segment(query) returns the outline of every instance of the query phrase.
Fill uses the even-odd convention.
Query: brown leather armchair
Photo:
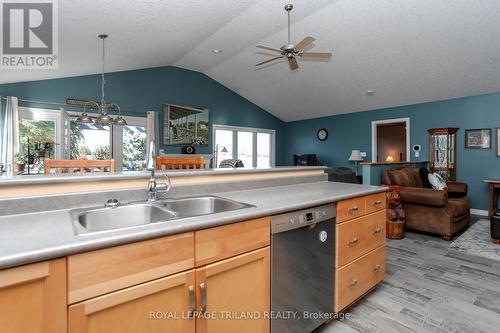
[[[384,170],[382,176],[382,184],[387,185],[399,185],[401,200],[406,217],[406,228],[437,234],[441,235],[444,240],[452,240],[452,235],[460,231],[468,224],[470,217],[470,201],[467,195],[467,184],[455,182],[447,182],[448,187],[447,191],[435,190],[431,188],[425,188],[421,177],[417,168],[405,168],[393,170]]]

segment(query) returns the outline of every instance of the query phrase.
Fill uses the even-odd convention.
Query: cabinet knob
[[[376,273],[380,271],[381,269],[381,265],[377,265],[373,268],[373,272]]]
[[[357,237],[353,239],[348,241],[348,245],[350,246],[353,246],[357,244],[358,243],[358,239]]]
[[[382,201],[380,200],[376,200],[378,201],[374,201],[373,204],[373,205],[378,206],[382,204]]]
[[[375,235],[377,235],[381,233],[382,229],[379,227],[375,229],[373,233]]]
[[[356,280],[355,278],[348,286],[349,288],[353,288],[357,286],[358,282],[357,278]]]

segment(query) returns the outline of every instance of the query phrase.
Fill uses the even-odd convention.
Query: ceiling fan
[[[290,31],[290,12],[293,8],[293,4],[288,4],[284,7],[288,15],[288,43],[279,48],[279,49],[262,45],[256,45],[256,47],[276,52],[280,54],[280,55],[259,63],[254,66],[260,66],[267,63],[280,59],[287,58],[289,65],[292,70],[298,69],[297,57],[301,57],[315,59],[328,59],[332,57],[332,53],[328,52],[304,52],[305,48],[315,41],[315,38],[308,36],[306,37],[296,45],[291,44]]]

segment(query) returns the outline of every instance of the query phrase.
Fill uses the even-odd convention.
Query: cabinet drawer
[[[195,232],[195,263],[196,267],[208,264],[223,259],[264,247],[270,245],[270,217],[265,217],[258,219],[242,222],[216,227]]]
[[[336,267],[341,267],[358,258],[379,246],[385,243],[385,229],[386,211],[383,210],[343,223],[336,225]]]
[[[75,255],[68,257],[68,303],[70,304],[155,279],[195,267],[194,266],[194,232],[190,232],[181,234],[134,243]]]
[[[338,223],[352,219],[360,216],[365,215],[366,211],[365,206],[365,197],[359,197],[341,201],[337,203],[337,216],[336,221]]]
[[[351,263],[341,268],[336,270],[335,301],[335,312],[341,311],[360,297],[382,280],[385,274],[385,247],[384,245],[377,248],[371,252]]]
[[[369,214],[373,212],[381,210],[386,208],[386,192],[382,192],[384,193],[379,193],[371,195],[365,197],[365,200],[366,214]]]

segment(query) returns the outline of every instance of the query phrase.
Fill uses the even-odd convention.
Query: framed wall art
[[[465,129],[465,149],[491,149],[491,129]]]
[[[188,145],[199,146],[208,146],[209,132],[209,110],[201,108],[186,106],[181,106],[170,104],[164,104],[163,111],[163,145],[168,146],[184,146]]]

